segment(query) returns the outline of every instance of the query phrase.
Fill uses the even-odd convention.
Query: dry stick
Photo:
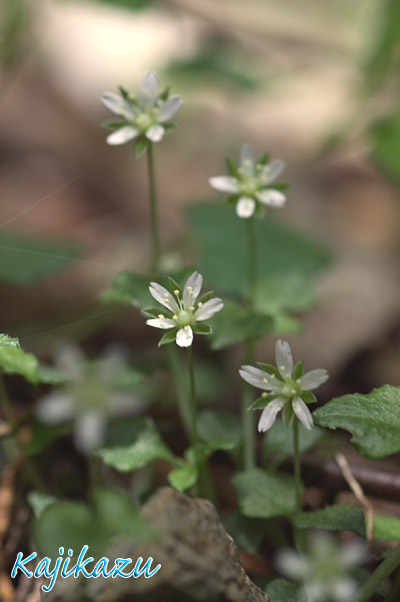
[[[348,462],[346,458],[342,453],[338,452],[335,456],[336,461],[340,468],[343,476],[357,499],[363,507],[365,512],[367,541],[371,541],[373,537],[374,515],[373,507],[365,495],[359,483],[352,473]]]

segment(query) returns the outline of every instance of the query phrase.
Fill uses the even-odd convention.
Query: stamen
[[[198,303],[198,307],[200,310],[203,306],[203,303],[201,302]]]
[[[172,316],[174,317],[171,319],[175,320],[178,320],[178,316],[176,314]]]
[[[280,370],[285,371],[286,369],[286,367],[282,365],[278,368],[280,368]]]
[[[190,306],[189,309],[190,311],[194,311],[195,309],[195,307],[194,306]]]
[[[267,397],[267,393],[265,392],[263,392],[261,396],[262,397],[264,398]]]
[[[166,317],[162,314],[159,314],[158,317],[159,319],[163,319]]]
[[[267,384],[268,383],[268,379],[267,378],[263,378],[263,383]]]
[[[176,289],[174,291],[175,296],[179,297],[179,291],[180,290]]]

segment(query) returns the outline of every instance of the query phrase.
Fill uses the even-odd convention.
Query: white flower
[[[309,551],[307,555],[301,555],[293,550],[282,550],[277,557],[277,564],[279,569],[285,576],[303,583],[302,588],[307,602],[352,602],[357,596],[357,583],[349,573],[351,569],[366,560],[367,555],[364,547],[358,543],[348,544],[340,548],[332,537],[324,533],[316,533],[310,540]]]
[[[267,364],[259,364],[261,368],[254,367],[249,365],[242,366],[239,372],[242,378],[249,384],[265,391],[261,399],[251,406],[255,409],[264,408],[258,424],[258,430],[263,433],[272,427],[280,410],[284,408],[288,411],[289,423],[293,417],[289,409],[291,409],[306,429],[310,430],[313,425],[313,418],[306,404],[317,400],[311,392],[326,381],[329,377],[326,369],[317,369],[303,374],[303,367],[301,361],[294,367],[290,345],[286,342],[278,340],[275,349],[277,367]]]
[[[71,344],[66,344],[58,350],[55,360],[56,367],[65,375],[65,383],[57,390],[47,395],[40,400],[37,411],[38,417],[42,422],[49,424],[58,424],[69,421],[73,422],[74,426],[73,430],[75,446],[82,452],[89,452],[99,446],[103,441],[108,420],[111,417],[139,412],[145,406],[144,401],[132,393],[118,387],[115,383],[115,379],[126,367],[123,356],[115,350],[111,350],[96,361],[90,363],[82,353],[79,347]]]
[[[215,189],[222,192],[228,193],[230,199],[236,203],[236,211],[238,216],[246,219],[252,216],[260,204],[275,207],[282,207],[286,201],[286,197],[281,191],[269,186],[280,174],[284,168],[284,163],[280,160],[275,160],[268,163],[265,157],[255,162],[252,146],[248,144],[244,144],[241,151],[240,162],[239,168],[232,162],[227,163],[231,174],[230,176],[217,176],[209,179],[210,185]]]
[[[211,298],[209,293],[198,299],[203,283],[203,277],[196,270],[187,280],[182,290],[176,284],[172,282],[174,290],[171,292],[156,282],[151,282],[149,289],[154,299],[167,309],[168,314],[160,313],[158,309],[148,309],[144,312],[153,316],[145,324],[158,328],[171,331],[161,339],[160,344],[170,343],[174,340],[179,347],[188,347],[192,344],[194,332],[200,334],[210,334],[211,330],[209,326],[197,323],[206,321],[223,308],[223,301],[219,298]]]
[[[139,96],[135,97],[123,88],[120,88],[120,93],[107,92],[102,96],[102,101],[106,108],[119,117],[119,121],[105,124],[114,130],[107,138],[108,145],[119,145],[140,138],[146,142],[158,142],[163,139],[166,129],[171,126],[171,121],[182,107],[182,100],[176,95],[168,98],[168,94],[158,94],[158,75],[153,72],[147,72],[144,76]]]

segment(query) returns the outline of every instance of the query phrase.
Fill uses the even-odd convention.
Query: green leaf
[[[58,501],[56,497],[42,492],[31,490],[27,495],[27,499],[29,504],[33,511],[35,518],[38,519],[46,508],[50,505]]]
[[[252,554],[257,554],[264,534],[265,528],[264,520],[258,519],[254,519],[243,516],[238,512],[234,512],[227,517],[224,521],[225,528],[234,540],[238,548]]]
[[[163,336],[161,338],[158,344],[159,347],[170,343],[175,343],[176,339],[176,335],[178,330],[177,328],[172,328],[172,329],[165,332]]]
[[[229,157],[226,157],[226,162],[228,170],[229,173],[231,177],[235,177],[235,179],[238,175],[238,167],[236,163]]]
[[[130,500],[124,495],[115,491],[97,490],[94,495],[95,507],[79,502],[62,501],[48,505],[40,515],[33,528],[34,539],[40,555],[56,559],[60,545],[67,549],[72,548],[77,556],[84,545],[89,545],[89,550],[87,556],[103,556],[109,542],[117,536],[125,536],[129,535],[137,540],[147,540],[155,538],[155,533],[143,519],[139,517]]]
[[[0,334],[0,369],[9,374],[17,374],[22,376],[31,383],[35,384],[39,381],[38,372],[38,361],[32,354],[24,352],[20,346],[18,338],[13,338],[4,334]]]
[[[268,584],[264,592],[270,597],[270,602],[307,602],[305,593],[300,590],[298,586],[283,579],[275,579]]]
[[[280,454],[286,457],[294,455],[293,438],[293,434],[292,429],[286,427],[282,421],[276,421],[272,428],[265,435],[263,444],[264,450],[267,456],[274,454]],[[317,427],[315,427],[310,430],[305,429],[300,423],[299,425],[299,449],[301,454],[303,454],[314,446],[325,434],[323,430]]]
[[[179,491],[184,491],[188,489],[194,485],[197,481],[198,477],[198,471],[197,467],[193,464],[189,462],[181,461],[180,467],[173,470],[168,474],[168,481],[173,487]]]
[[[318,400],[312,391],[304,391],[301,393],[301,397],[307,404],[314,403]]]
[[[101,126],[106,129],[115,130],[120,128],[126,124],[126,121],[122,120],[106,120],[101,123]]]
[[[38,377],[40,382],[44,384],[59,385],[65,383],[68,379],[65,373],[51,366],[40,364],[38,367]]]
[[[276,399],[277,395],[276,393],[271,393],[273,394],[266,395],[268,394],[262,395],[258,398],[249,406],[248,410],[257,410],[264,409],[268,403],[269,403],[275,399]]]
[[[194,333],[204,335],[208,335],[212,333],[212,329],[208,324],[202,323],[197,323],[193,325],[192,329]]]
[[[71,432],[71,424],[47,425],[37,421],[32,423],[31,438],[25,447],[26,453],[30,456],[34,456],[40,453],[51,445],[56,440],[67,435]]]
[[[23,287],[28,286],[37,281],[69,267],[80,254],[72,244],[51,241],[44,242],[42,238],[36,239],[19,234],[0,233],[0,282]]]
[[[279,380],[283,383],[283,379],[277,367],[271,364],[260,362],[258,362],[258,364],[262,370],[271,375],[273,375]]]
[[[274,317],[275,320],[279,320],[282,313],[289,311],[300,311],[308,309],[314,305],[316,301],[316,296],[313,283],[309,274],[305,277],[300,273],[296,273],[293,266],[285,273],[282,271],[277,274],[264,275],[258,284],[257,293],[255,301],[255,307],[257,311]]]
[[[293,521],[296,527],[302,529],[320,529],[336,531],[350,531],[361,537],[365,537],[365,521],[363,512],[358,508],[349,504],[329,506],[316,512],[301,513],[294,517]]]
[[[154,4],[155,0],[92,0],[102,4],[106,4],[114,7],[121,8],[129,9],[133,11],[140,11],[148,9]]]
[[[241,421],[239,417],[233,414],[227,412],[207,410],[199,413],[197,421],[198,435],[205,443],[222,440],[232,441],[236,446],[240,445],[242,436],[242,430]]]
[[[391,72],[397,77],[399,67],[400,39],[400,5],[398,0],[387,0],[382,3],[374,29],[374,34],[372,38],[372,49],[365,66],[366,74],[366,83],[368,88],[374,90],[380,85]]]
[[[358,394],[351,394],[334,399],[315,411],[313,415],[314,419],[319,425],[333,429],[340,428],[347,430],[353,435],[352,442],[362,456],[373,459],[382,458],[400,451],[400,387],[386,385],[366,395]]]
[[[98,455],[102,458],[103,462],[121,472],[130,472],[137,469],[142,468],[151,462],[157,459],[164,459],[174,464],[176,458],[166,445],[161,437],[153,420],[148,417],[140,417],[131,422],[131,433],[128,432],[125,425],[111,425],[110,432],[106,445],[98,451]]]
[[[294,514],[296,505],[294,482],[290,476],[273,474],[258,468],[255,468],[250,470],[238,473],[233,477],[232,481],[235,488],[241,513],[245,516],[252,518],[268,518],[276,516],[289,516]]]
[[[397,182],[400,182],[400,167],[398,159],[400,151],[400,107],[398,107],[394,113],[376,122],[371,129],[372,145],[373,143],[372,154],[373,158],[386,173],[386,174]]]
[[[188,210],[189,223],[200,255],[201,272],[211,287],[222,293],[246,296],[248,288],[248,250],[245,220],[239,219],[228,204],[214,202],[191,205]],[[256,220],[255,227],[258,255],[262,259],[258,263],[258,286],[264,286],[260,283],[274,281],[276,290],[279,291],[279,279],[288,282],[295,281],[297,286],[303,286],[302,281],[309,285],[312,277],[330,264],[330,256],[324,248],[310,241],[309,237],[277,222],[269,216],[268,220]],[[296,299],[292,299],[289,304],[286,300],[284,305],[297,303]],[[262,299],[268,295],[263,293]]]
[[[374,538],[384,541],[391,541],[395,540],[400,541],[400,519],[392,517],[376,515],[374,518]]]
[[[303,361],[298,361],[294,367],[293,374],[294,381],[300,378],[303,375],[304,371],[304,365]]]
[[[257,340],[261,338],[267,333],[271,331],[272,325],[272,320],[267,316],[258,315],[247,309],[231,301],[224,301],[224,308],[209,320],[212,329],[211,342],[211,348],[214,350],[219,350],[237,343],[241,343],[250,339]]]

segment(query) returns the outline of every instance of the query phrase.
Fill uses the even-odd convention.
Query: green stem
[[[386,557],[383,561],[371,575],[367,581],[364,584],[355,602],[368,602],[378,588],[383,582],[400,564],[400,543]]]
[[[153,145],[150,143],[147,150],[148,170],[149,188],[151,211],[152,248],[152,271],[157,273],[159,268],[160,250],[159,224],[158,209],[158,199],[155,174],[153,150]]]
[[[243,462],[245,470],[248,470],[256,466],[256,445],[254,412],[248,410],[253,400],[253,391],[251,386],[243,381],[242,390],[242,395],[241,408],[243,435]],[[248,341],[245,343],[244,364],[252,363],[254,352],[254,341]]]
[[[198,441],[197,428],[197,407],[196,394],[195,379],[194,370],[193,353],[193,349],[191,345],[188,349],[188,360],[190,383],[190,396],[191,418],[191,442],[194,447]]]
[[[248,260],[249,258],[248,273],[249,280],[248,283],[248,304],[250,308],[254,308],[257,292],[257,274],[258,270],[257,261],[257,249],[255,229],[255,220],[254,216],[247,219],[248,250]]]
[[[188,401],[187,391],[182,380],[182,367],[175,343],[165,346],[167,354],[170,371],[174,380],[178,409],[186,434],[188,440],[192,443],[192,413]]]
[[[27,479],[34,488],[39,491],[44,491],[45,489],[40,476],[31,460],[26,452],[25,446],[19,438],[18,427],[18,423],[15,417],[8,395],[5,385],[2,372],[0,370],[0,396],[1,404],[4,414],[14,433],[17,446],[24,463],[24,471]]]
[[[293,426],[293,434],[294,456],[294,473],[295,485],[296,507],[296,511],[300,513],[301,507],[301,473],[300,462],[299,439],[299,422],[297,418],[298,417],[294,417]]]

